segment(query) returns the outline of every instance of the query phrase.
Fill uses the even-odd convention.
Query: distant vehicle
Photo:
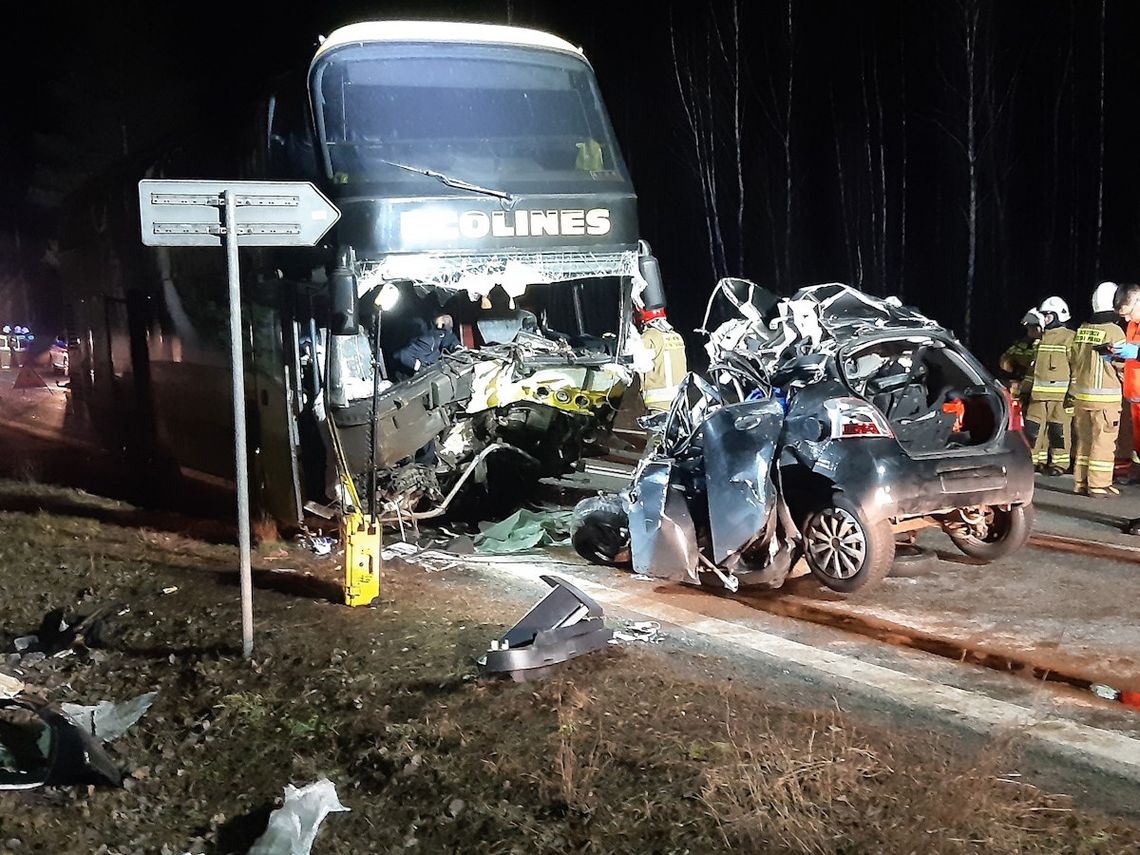
[[[49,350],[50,363],[54,373],[57,375],[67,375],[69,372],[69,353],[68,344],[66,338],[61,336],[55,340]]]
[[[963,553],[988,562],[1021,548],[1032,528],[1033,468],[1016,401],[947,330],[913,310],[839,284],[812,286],[783,301],[746,280],[721,280],[705,320],[724,302],[734,315],[709,334],[709,376],[690,374],[667,413],[655,418],[655,437],[626,494],[587,499],[576,508],[573,541],[581,555],[604,564],[631,563],[636,572],[697,584],[714,579],[733,591],[741,584],[781,585],[795,560],[802,555],[816,578],[835,591],[850,592],[876,584],[889,574],[895,552],[895,527],[919,518],[941,526]]]

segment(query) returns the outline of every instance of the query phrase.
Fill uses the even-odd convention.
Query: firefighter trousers
[[[1074,475],[1074,489],[1079,491],[1085,488],[1103,488],[1112,486],[1115,448],[1119,430],[1121,407],[1119,403],[1102,404],[1077,401],[1075,405],[1074,426],[1076,437]]]
[[[1035,400],[1031,399],[1025,418],[1025,435],[1032,449],[1033,461],[1035,465],[1051,465],[1067,471],[1070,465],[1071,429],[1072,413],[1066,413],[1063,400]]]

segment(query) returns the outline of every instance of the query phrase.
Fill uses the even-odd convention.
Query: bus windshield
[[[315,61],[310,80],[316,123],[326,171],[336,185],[381,184],[398,196],[454,193],[420,170],[441,173],[457,181],[510,192],[594,192],[629,181],[589,65],[580,58],[548,50],[504,45],[369,42],[336,48]]]

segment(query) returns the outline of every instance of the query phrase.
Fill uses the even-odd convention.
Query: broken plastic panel
[[[571,584],[556,576],[542,575],[541,579],[551,586],[551,591],[498,640],[494,641],[481,662],[486,673],[507,674],[519,682],[545,675],[552,666],[604,647],[613,635],[613,631],[605,627],[603,610],[595,601]]]
[[[0,700],[0,790],[30,789],[45,785],[80,785],[84,784],[118,786],[122,784],[122,773],[90,733],[53,705],[25,698]]]

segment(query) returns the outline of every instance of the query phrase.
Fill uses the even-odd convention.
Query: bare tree
[[[695,168],[704,203],[704,215],[711,272],[714,280],[720,279],[723,269],[724,250],[720,227],[718,199],[711,161],[715,154],[713,133],[705,110],[711,107],[703,97],[696,80],[691,53],[684,56],[679,48],[672,9],[670,8],[669,28],[670,44],[676,81],[683,111],[691,138],[695,160]]]
[[[745,228],[747,192],[745,174],[745,157],[748,127],[745,120],[748,97],[745,84],[746,71],[741,47],[742,11],[740,0],[732,0],[722,21],[717,8],[710,6],[702,27],[691,27],[688,33],[678,33],[671,7],[669,13],[669,33],[674,72],[703,201],[710,266],[715,279],[731,274],[744,275],[748,244]]]
[[[851,232],[852,215],[849,209],[847,199],[847,186],[840,140],[841,136],[833,84],[829,90],[829,96],[833,128],[833,140],[835,153],[839,195],[839,206],[850,281],[858,285],[862,285],[862,275],[861,254],[857,266]]]
[[[1101,254],[1103,222],[1104,172],[1105,150],[1105,36],[1106,12],[1106,0],[1101,0],[1100,6],[1099,37],[1099,63],[1098,140],[1097,212],[1094,259],[1095,275],[1099,276],[1101,269]]]
[[[934,120],[961,156],[966,178],[966,199],[963,214],[967,236],[967,255],[964,275],[962,331],[963,339],[969,344],[972,331],[983,209],[994,211],[1000,228],[1002,219],[1004,185],[1008,174],[1008,164],[1004,162],[1002,145],[1018,78],[1019,63],[1008,76],[999,81],[993,21],[983,0],[958,0],[956,10],[959,41],[954,47],[957,68],[946,77],[947,89],[956,99],[948,115]],[[983,171],[991,184],[986,195],[982,193]],[[999,241],[995,239],[993,245],[1000,258]]]
[[[976,277],[978,209],[978,177],[977,162],[978,142],[976,110],[977,51],[978,27],[980,12],[976,0],[962,0],[961,7],[964,20],[964,57],[967,81],[966,156],[968,176],[969,199],[967,211],[968,235],[968,256],[964,296],[963,337],[968,345],[971,337],[973,295]]]
[[[907,112],[906,89],[907,85],[906,68],[905,39],[900,35],[899,41],[900,97],[900,108],[899,112],[901,128],[900,139],[901,156],[900,169],[900,221],[899,252],[897,268],[898,283],[897,292],[900,298],[904,298],[907,283],[906,270],[907,212],[907,179],[908,175],[907,152]]]
[[[784,274],[790,280],[792,276],[791,253],[792,240],[793,188],[791,147],[792,137],[792,122],[795,70],[795,36],[792,0],[788,0],[786,20],[787,55],[787,89],[782,136],[783,140],[785,176],[785,215]]]

